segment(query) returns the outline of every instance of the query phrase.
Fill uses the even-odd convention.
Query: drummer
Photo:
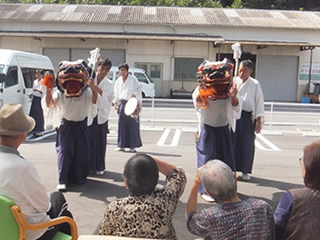
[[[119,71],[120,77],[116,80],[114,90],[114,95],[115,97],[113,101],[115,109],[118,111],[118,134],[117,147],[114,151],[119,151],[136,152],[136,148],[142,147],[142,144],[140,134],[140,128],[139,115],[135,118],[126,115],[124,111],[125,105],[128,100],[132,97],[137,98],[138,102],[142,103],[142,97],[141,88],[139,83],[137,79],[128,72],[129,68],[128,64],[124,63],[119,65]]]

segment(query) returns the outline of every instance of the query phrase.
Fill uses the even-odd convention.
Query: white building
[[[288,11],[241,9],[219,9],[167,7],[118,6],[96,5],[16,4],[0,4],[0,48],[15,49],[48,55],[56,67],[61,60],[75,60],[81,58],[86,60],[89,56],[89,51],[97,47],[101,49],[102,56],[109,56],[115,66],[125,61],[131,66],[145,68],[156,85],[156,97],[168,97],[171,90],[185,90],[191,92],[198,84],[196,80],[196,73],[198,65],[204,60],[216,61],[226,57],[233,59],[231,45],[240,41],[244,58],[250,57],[256,63],[255,76],[261,83],[266,101],[301,101],[305,87],[309,80],[310,63],[312,51],[312,67],[311,82],[320,80],[320,57],[318,48],[320,44],[320,12]]]

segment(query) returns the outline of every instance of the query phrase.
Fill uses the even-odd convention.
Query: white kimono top
[[[130,99],[132,94],[136,94],[135,95],[138,101],[142,102],[142,96],[141,87],[138,81],[135,77],[130,74],[129,73],[126,81],[124,84],[122,76],[121,76],[116,80],[114,90],[114,94],[115,98],[114,98],[113,102],[117,104],[121,101],[119,100],[128,100]]]
[[[253,118],[254,119],[265,116],[264,115],[264,98],[260,83],[255,79],[251,77],[248,78],[246,82],[243,83],[243,80],[239,77],[238,76],[235,80],[235,84],[237,84],[238,92],[240,95],[243,101],[242,110],[249,112],[252,112]]]
[[[69,121],[83,121],[87,116],[87,124],[89,127],[92,123],[93,119],[97,114],[97,109],[96,104],[92,104],[92,90],[88,87],[79,97],[75,97],[67,98],[63,93],[58,90],[55,91],[52,96],[54,101],[56,102],[56,107],[53,107],[51,103],[49,107],[46,106],[46,100],[45,96],[42,100],[42,107],[44,112],[45,122],[46,129],[49,129],[53,127],[60,127],[61,119],[64,118]]]
[[[114,99],[114,83],[106,77],[98,84],[98,86],[102,91],[102,95],[98,94],[97,102],[96,105],[98,109],[98,124],[102,124],[106,122],[109,118],[109,116],[112,104],[112,100]]]
[[[33,90],[32,93],[33,96],[40,97],[44,96],[46,92],[46,87],[41,85],[41,83],[43,79],[42,78],[39,82],[38,79],[35,79],[33,83],[33,89],[37,89],[41,91],[42,91],[42,93]]]
[[[241,117],[242,105],[242,100],[238,92],[237,96],[239,103],[237,106],[232,106],[231,101],[231,96],[227,99],[221,100],[208,100],[209,105],[207,109],[203,109],[196,106],[196,100],[194,100],[195,106],[199,123],[199,129],[202,129],[203,124],[205,124],[214,127],[220,127],[225,126],[228,124],[234,131],[235,127],[235,121]],[[199,86],[194,91],[192,95],[193,99],[195,99],[199,94]]]

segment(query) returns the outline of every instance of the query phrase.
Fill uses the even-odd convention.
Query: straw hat
[[[0,110],[0,134],[2,135],[13,136],[22,134],[30,132],[34,127],[35,125],[35,120],[31,117],[25,114],[20,104],[12,103],[8,103],[3,106]]]

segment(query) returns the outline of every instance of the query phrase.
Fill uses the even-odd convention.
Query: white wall
[[[222,45],[220,47],[214,47],[212,42],[191,42],[177,41],[153,40],[99,39],[94,39],[84,38],[84,41],[79,38],[42,38],[37,40],[32,37],[0,37],[0,48],[14,49],[43,54],[43,48],[86,49],[93,49],[97,47],[102,49],[125,50],[125,60],[131,67],[137,62],[163,63],[163,79],[162,90],[163,96],[168,96],[171,89],[176,90],[180,89],[183,84],[179,81],[174,81],[174,57],[180,57],[201,58],[215,61],[215,57],[218,52],[225,53],[232,53],[231,45]],[[245,37],[247,38],[255,34],[256,39],[262,38],[263,34],[267,34],[269,38],[275,38],[288,41],[285,36],[291,37],[296,36],[295,39],[290,39],[290,41],[305,38],[310,37],[310,41],[314,41],[318,34],[310,35],[310,31],[301,30],[301,32],[293,34],[293,31],[284,31],[281,35],[281,31],[276,28],[272,34],[264,29],[250,29],[243,31],[232,29],[221,29],[215,28],[209,31],[226,36],[240,39]],[[309,62],[310,58],[310,51],[300,51],[300,47],[280,46],[269,46],[263,49],[259,49],[254,45],[243,45],[241,50],[249,52],[258,56],[261,55],[299,56],[299,67],[301,62]],[[297,79],[297,93],[296,100],[301,99],[305,86],[305,81],[301,81]],[[183,87],[188,91],[192,91],[198,84],[195,78],[195,82],[184,82]],[[315,49],[313,55],[313,63],[320,63],[320,49]],[[184,32],[188,30],[177,26],[177,31]],[[171,29],[166,27],[164,30],[168,31]],[[299,74],[299,68],[295,69]],[[195,29],[200,32],[202,29]]]

